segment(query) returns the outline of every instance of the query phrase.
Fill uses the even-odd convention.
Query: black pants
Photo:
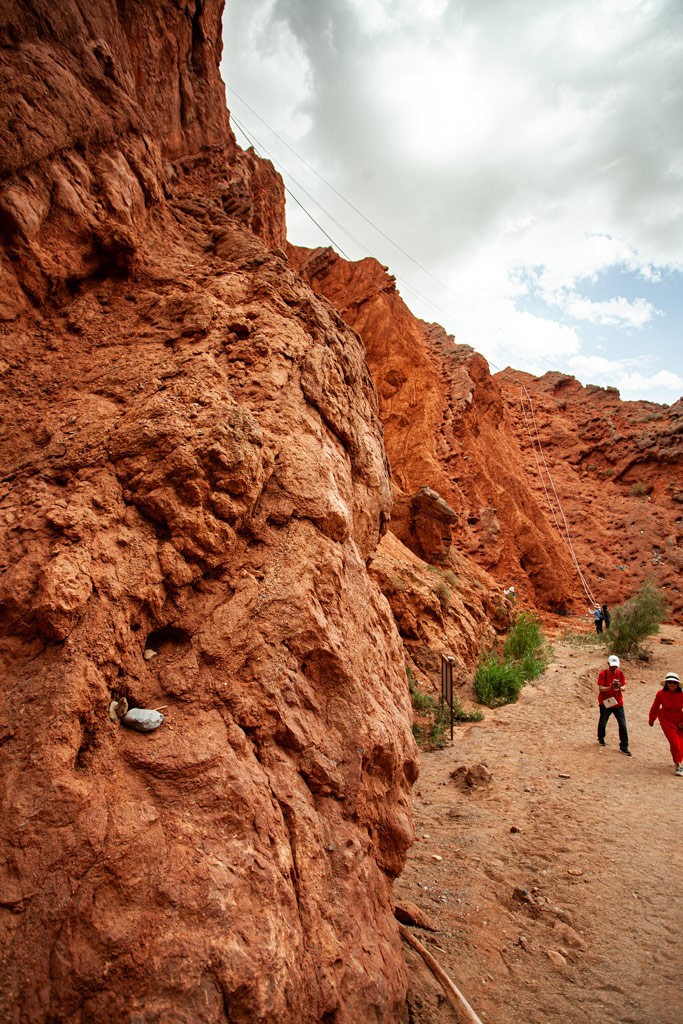
[[[597,734],[599,741],[604,741],[607,722],[611,714],[614,714],[618,724],[619,734],[619,745],[622,750],[627,750],[629,743],[624,709],[623,706],[616,706],[607,708],[600,704],[600,715]]]
[[[601,619],[597,619],[599,620],[595,620],[595,624],[596,632],[600,634],[602,632],[603,620]]]

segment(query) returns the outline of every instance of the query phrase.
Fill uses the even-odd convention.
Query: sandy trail
[[[609,719],[606,748],[597,745],[597,676],[606,659],[603,652],[554,643],[554,660],[542,678],[525,687],[518,703],[488,713],[483,723],[456,727],[453,746],[424,755],[415,795],[416,842],[396,889],[396,900],[409,899],[428,913],[439,927],[438,933],[413,930],[458,985],[483,1021],[504,1024],[679,1024],[683,1019],[683,988],[681,982],[683,778],[675,777],[667,742],[658,723],[650,730],[646,715],[667,670],[683,671],[683,629],[666,626],[651,643],[652,661],[623,664],[626,677],[625,704],[632,758],[620,754],[616,721]],[[405,947],[411,971],[411,992],[404,1018],[406,1024],[436,1024],[457,1020],[417,954]],[[492,780],[470,787],[449,777],[454,767],[481,762],[493,772]]]

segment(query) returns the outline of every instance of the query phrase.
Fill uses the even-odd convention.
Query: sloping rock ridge
[[[378,392],[385,437],[395,488],[395,505],[390,529],[419,555],[428,555],[416,534],[414,498],[423,486],[435,491],[456,515],[451,531],[454,546],[492,574],[505,587],[512,585],[527,602],[559,613],[574,606],[576,588],[571,560],[538,506],[536,496],[521,469],[520,444],[498,383],[491,377],[485,359],[466,346],[456,344],[440,327],[419,321],[403,303],[387,270],[371,258],[352,264],[340,259],[331,249],[310,250],[288,246],[290,257],[315,290],[326,296],[361,334]]]
[[[574,561],[575,557],[592,597],[612,605],[625,601],[648,578],[666,591],[673,621],[680,621],[683,603],[680,575],[683,565],[682,492],[683,468],[683,415],[680,401],[669,407],[649,402],[622,402],[616,388],[582,387],[574,378],[554,372],[539,378],[510,369],[492,376],[484,358],[446,333],[440,326],[417,320],[404,305],[386,268],[370,258],[349,264],[328,248],[311,250],[289,245],[288,254],[317,292],[327,297],[362,335],[378,391],[387,451],[392,465],[395,502],[390,529],[415,553],[446,565],[453,556],[440,541],[448,534],[454,549],[478,563],[506,588],[512,586],[523,601],[549,613],[585,612],[589,602]],[[434,491],[457,516],[444,531],[442,515],[430,516],[422,526],[427,543],[420,538],[419,495],[424,488]],[[551,476],[538,473],[545,457]],[[525,396],[528,430],[521,401],[523,387]]]
[[[406,971],[393,912],[392,885],[412,840],[410,789],[418,771],[401,641],[388,603],[367,568],[390,519],[391,491],[377,399],[360,340],[328,302],[316,297],[285,260],[283,186],[268,164],[238,150],[230,132],[218,70],[221,2],[40,3],[3,4],[3,124],[0,372],[1,376],[0,608],[2,813],[0,1014],[5,1021],[394,1022],[405,1000]],[[126,730],[108,708],[125,697],[130,708],[160,709],[164,724],[148,734]]]

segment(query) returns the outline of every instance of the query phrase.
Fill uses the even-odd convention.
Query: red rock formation
[[[540,506],[549,509],[533,456],[532,441],[536,437],[533,422],[531,439],[525,424],[521,405],[522,387],[528,389],[527,418],[532,404],[541,443],[566,516],[578,560],[599,603],[618,604],[630,596],[646,579],[651,578],[666,592],[675,621],[681,621],[683,598],[681,579],[683,558],[683,399],[669,407],[649,402],[624,402],[615,388],[583,387],[573,377],[551,372],[540,378],[507,370],[497,376],[521,442],[522,457]]]
[[[285,243],[281,184],[267,164],[237,150],[229,133],[217,71],[220,2],[36,2],[3,6],[4,92],[9,128],[3,138],[0,372],[2,409],[0,527],[2,842],[2,1018],[14,1021],[395,1021],[405,993],[405,970],[393,911],[392,884],[411,840],[410,787],[417,773],[402,649],[389,606],[365,570],[390,516],[390,485],[375,392],[358,336],[294,274],[277,247]],[[163,726],[149,735],[127,731],[108,717],[109,702],[126,696],[130,707],[165,707]]]
[[[378,391],[386,444],[396,489],[391,528],[404,543],[421,553],[411,533],[412,512],[410,497],[424,485],[436,491],[457,514],[452,533],[454,544],[531,604],[559,612],[574,606],[582,592],[568,555],[543,514],[524,470],[516,429],[506,409],[498,382],[490,374],[485,359],[466,346],[458,345],[437,325],[428,325],[413,316],[395,291],[394,281],[376,261],[368,259],[352,264],[342,260],[330,249],[310,250],[289,246],[289,255],[315,290],[326,296],[361,334]]]

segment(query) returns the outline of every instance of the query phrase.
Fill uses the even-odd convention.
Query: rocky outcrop
[[[378,392],[395,491],[391,528],[400,540],[420,554],[421,550],[411,529],[413,511],[409,496],[425,486],[437,492],[457,516],[452,529],[453,544],[488,571],[503,585],[513,585],[524,601],[551,611],[568,611],[580,601],[581,589],[568,553],[546,519],[522,467],[519,440],[497,381],[490,375],[485,359],[466,346],[458,345],[437,324],[428,325],[413,316],[396,292],[394,280],[371,258],[350,265],[329,249],[310,250],[289,246],[289,255],[315,290],[333,302],[343,316],[361,334]]]
[[[508,410],[522,441],[521,456],[540,505],[549,508],[532,450],[536,429],[569,525],[571,540],[579,562],[598,601],[614,605],[626,599],[649,577],[666,592],[674,621],[680,621],[683,610],[683,527],[683,399],[669,407],[649,402],[623,402],[615,388],[584,387],[572,377],[553,372],[538,378],[508,369],[497,376]],[[521,398],[525,397],[527,417],[533,405],[535,423],[530,437],[524,422]],[[557,505],[545,474],[543,475],[556,511]]]
[[[452,539],[451,527],[458,517],[451,507],[434,491],[428,487],[423,487],[410,499],[411,507],[411,517],[410,530],[414,548],[427,562],[434,561],[441,563],[447,563],[449,559]]]
[[[390,515],[391,493],[376,393],[358,336],[294,274],[279,247],[285,242],[281,182],[252,154],[239,153],[229,132],[217,70],[220,3],[78,3],[6,5],[2,33],[10,79],[2,97],[11,122],[0,194],[3,224],[0,408],[7,428],[0,439],[0,659],[0,758],[3,776],[0,879],[2,1019],[40,1021],[395,1021],[407,985],[391,890],[412,838],[410,788],[417,774],[403,651],[389,605],[366,570]],[[164,722],[150,734],[126,730],[108,714],[125,699],[129,708],[161,709]]]
[[[497,632],[504,631],[511,621],[514,604],[490,575],[470,559],[453,549],[450,558],[450,569],[427,563],[400,542],[389,530],[380,543],[370,563],[370,572],[388,600],[402,639],[406,657],[417,669],[431,692],[440,693],[441,655],[453,658],[456,668],[454,681],[467,700],[471,699],[472,666],[476,661],[483,647],[493,643]]]
[[[0,319],[10,319],[32,302],[67,301],[84,279],[129,271],[141,260],[140,232],[174,230],[162,200],[174,196],[189,215],[206,213],[207,203],[240,219],[271,245],[285,245],[283,187],[269,167],[239,151],[231,134],[220,75],[222,1],[216,0],[165,0],[161,3],[68,0],[47,4],[38,0],[4,3],[0,24],[0,43],[3,47],[0,83],[5,114],[0,127]],[[201,198],[197,199],[186,189],[185,174],[194,167]],[[220,183],[220,188],[204,189],[209,182]]]

